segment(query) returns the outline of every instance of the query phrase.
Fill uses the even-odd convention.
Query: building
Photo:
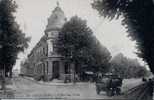
[[[17,77],[19,74],[19,69],[13,69],[12,72],[14,77]]]
[[[58,3],[57,2],[57,7],[53,10],[51,15],[48,19],[48,23],[44,32],[45,32],[44,35],[32,50],[30,54],[28,55],[27,59],[23,65],[22,64],[21,70],[22,74],[23,74],[36,78],[42,78],[46,80],[52,80],[54,79],[65,80],[67,76],[68,77],[72,80],[75,72],[74,69],[73,64],[68,63],[68,62],[66,59],[56,52],[56,40],[58,37],[59,32],[63,26],[66,21],[66,18],[64,13],[61,8],[60,8]]]

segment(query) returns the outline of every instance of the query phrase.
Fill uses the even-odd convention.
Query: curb
[[[84,85],[82,84],[87,85],[86,83],[48,83],[50,84],[43,82],[45,83],[41,83],[39,82],[34,80],[27,77],[21,77],[23,78],[31,81],[37,84],[51,86],[67,86],[80,85]]]

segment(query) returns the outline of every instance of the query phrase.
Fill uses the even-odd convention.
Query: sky
[[[136,50],[135,46],[135,42],[130,40],[130,39],[127,35],[126,29],[121,24],[122,17],[121,19],[109,21],[108,19],[104,19],[103,17],[99,16],[98,12],[96,10],[92,9],[91,4],[92,0],[15,0],[18,6],[17,11],[15,14],[16,18],[16,20],[19,24],[21,29],[26,33],[26,36],[30,36],[31,38],[30,46],[29,47],[24,53],[20,54],[19,55],[17,62],[14,68],[20,68],[20,61],[23,61],[30,52],[32,49],[44,34],[44,31],[46,27],[47,23],[47,18],[52,14],[52,10],[57,6],[57,2],[59,2],[59,6],[61,7],[65,14],[68,20],[73,16],[77,15],[83,19],[87,20],[87,25],[91,28],[98,39],[102,44],[102,45],[106,46],[113,56],[121,52],[122,53],[126,56],[130,58],[136,58],[140,60],[141,61],[135,54]]]

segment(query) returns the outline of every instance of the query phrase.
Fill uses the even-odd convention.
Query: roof
[[[46,27],[46,31],[45,29],[46,32],[52,30],[57,29],[55,30],[60,29],[61,29],[64,24],[66,20],[66,18],[63,11],[59,6],[59,4],[57,4],[57,7],[53,10],[51,15],[48,19],[48,23]]]

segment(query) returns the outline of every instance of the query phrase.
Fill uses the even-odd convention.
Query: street
[[[63,83],[61,84],[48,84],[37,82],[38,81],[27,79],[29,78],[15,77],[17,78],[12,78],[12,84],[8,86],[13,92],[14,98],[54,98],[71,99],[107,99],[116,98],[114,97],[110,97],[110,98],[106,96],[105,92],[103,92],[99,95],[96,94],[95,84],[93,83],[87,83],[89,82],[84,83],[68,84]]]

